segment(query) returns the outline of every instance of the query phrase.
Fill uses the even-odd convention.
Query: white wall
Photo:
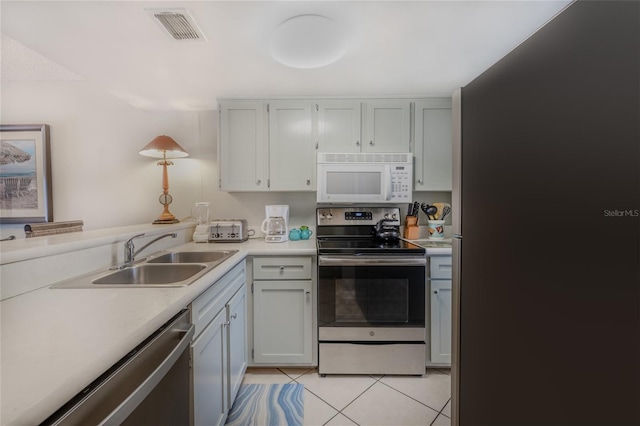
[[[163,211],[157,197],[161,194],[161,169],[153,159],[139,155],[138,151],[156,136],[162,134],[170,135],[191,154],[188,158],[174,160],[174,165],[169,167],[170,193],[174,200],[169,210],[180,219],[188,217],[192,205],[198,201],[209,201],[213,203],[212,219],[247,218],[251,227],[257,227],[264,218],[264,204],[289,204],[291,208],[291,222],[295,225],[313,225],[315,221],[315,193],[229,193],[218,191],[217,162],[217,111],[167,112],[152,112],[138,110],[91,83],[83,81],[2,81],[1,124],[50,124],[52,158],[53,216],[55,221],[84,220],[85,230],[149,223]],[[439,201],[450,202],[450,193],[413,193],[417,201],[435,202]],[[24,237],[23,224],[0,226],[1,238],[14,235],[18,238]]]
[[[139,155],[138,151],[156,136],[162,134],[170,135],[192,155],[188,158],[176,160],[169,168],[170,192],[175,198],[170,210],[179,218],[189,215],[191,204],[201,198],[201,171],[199,158],[202,150],[199,129],[200,114],[196,112],[146,112],[138,110],[85,81],[42,81],[36,82],[2,81],[1,124],[50,124],[53,200],[53,217],[55,221],[84,220],[86,230],[152,222],[163,210],[157,198],[162,192],[162,168],[156,165],[156,160]],[[2,237],[10,227],[17,238],[23,236],[22,225],[2,225]]]

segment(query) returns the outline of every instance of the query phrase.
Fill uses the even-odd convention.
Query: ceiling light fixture
[[[270,40],[269,51],[275,60],[287,66],[304,69],[319,68],[333,63],[339,59],[346,53],[348,45],[344,31],[338,23],[324,16],[318,15],[299,15],[282,22],[275,30]]]

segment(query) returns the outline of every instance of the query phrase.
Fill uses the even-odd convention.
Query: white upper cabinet
[[[314,171],[315,167],[315,145],[313,136],[312,115],[312,103],[308,101],[285,100],[287,101],[269,101],[269,162],[270,178],[269,189],[273,191],[315,191]]]
[[[434,99],[415,102],[415,144],[414,191],[452,191],[452,120],[451,101],[447,99]]]
[[[262,191],[267,190],[268,178],[268,138],[266,116],[267,118],[267,103],[260,101],[239,101],[224,101],[219,104],[219,157],[220,189],[228,191]]]
[[[317,118],[318,152],[360,152],[361,148],[361,102],[352,100],[324,100],[316,103]]]
[[[410,100],[400,100],[389,99],[385,100],[366,100],[365,130],[362,143],[362,152],[410,152],[410,122],[411,104]]]
[[[414,191],[450,191],[452,187],[452,123],[450,99],[310,99],[251,100],[221,100],[219,104],[219,163],[220,189],[227,191],[290,191],[303,192],[316,190],[316,158],[318,152],[369,153],[413,153],[415,158],[414,175]]]

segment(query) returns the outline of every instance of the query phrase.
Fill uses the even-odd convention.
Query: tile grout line
[[[367,375],[375,380],[374,381],[374,382],[364,390],[350,402],[341,410],[338,410],[340,415],[341,414],[351,421],[355,424],[359,426],[359,423],[358,423],[343,412],[343,411],[356,401],[359,398],[372,388],[376,383],[380,381],[380,379],[385,376],[383,375],[376,379],[376,378],[370,375]]]
[[[376,376],[366,375],[375,381],[365,389],[352,400],[342,409],[338,409],[305,386],[305,389],[310,393],[337,412],[325,422],[324,425],[328,424],[332,420],[340,414],[356,425],[361,426],[342,411],[347,408],[368,391],[378,382],[390,389],[424,406],[437,413],[436,416],[430,425],[434,423],[440,415],[450,419],[450,417],[442,413],[444,409],[451,400],[451,398],[449,398],[439,411],[405,393],[382,381],[381,380],[387,375],[382,375],[376,378]],[[287,373],[281,368],[276,367],[275,369],[284,375],[289,381],[288,383],[304,384],[299,382],[298,379],[314,371],[314,368],[305,369],[303,373],[298,375],[295,377]],[[443,374],[447,373],[441,372]]]
[[[438,414],[443,410],[447,403],[446,402],[440,410],[440,411],[422,402],[403,392],[395,388],[388,384],[381,381],[380,383],[397,392],[428,408],[438,413]],[[446,414],[445,417],[447,417]]]
[[[449,398],[449,400],[445,404],[436,417],[431,423],[430,426],[432,426],[438,418],[441,415],[445,417],[450,420],[452,419],[448,416],[442,413],[442,412],[447,405],[451,400],[451,398]]]
[[[343,410],[350,406],[354,402],[378,382],[384,375],[376,379],[374,376],[368,375],[370,377],[375,381],[352,400],[342,409],[338,409],[315,393],[306,387],[305,388],[306,390],[315,396],[324,403],[338,412],[335,414],[328,420],[323,424],[325,425],[338,415],[341,414],[357,426],[361,425],[343,412]],[[310,370],[297,377],[299,378],[307,374]],[[294,379],[295,383],[300,383]]]

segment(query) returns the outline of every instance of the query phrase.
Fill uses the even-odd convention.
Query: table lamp
[[[172,202],[172,198],[169,194],[169,186],[167,166],[174,164],[166,159],[187,157],[189,155],[175,140],[168,136],[162,135],[156,137],[139,152],[141,155],[155,158],[163,158],[157,164],[163,166],[163,177],[162,184],[163,192],[159,199],[160,203],[165,207],[162,213],[152,224],[170,224],[180,222],[169,210],[168,206]]]

